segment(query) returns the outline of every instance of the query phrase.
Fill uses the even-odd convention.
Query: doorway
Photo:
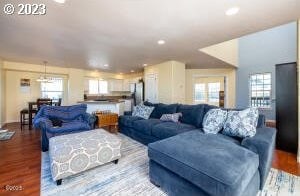
[[[145,78],[145,100],[146,100],[152,103],[158,103],[158,75],[156,74],[147,74]]]
[[[218,106],[222,105],[222,103],[224,107],[225,101],[225,96],[223,95],[222,97],[222,94],[226,95],[225,90],[226,77],[219,77],[213,76],[209,77],[205,76],[205,77],[200,76],[198,77],[194,77],[193,88],[193,100],[194,104],[206,104]]]

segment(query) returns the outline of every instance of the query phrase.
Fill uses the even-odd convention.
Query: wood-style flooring
[[[12,139],[7,141],[0,141],[0,195],[14,195],[40,195],[40,180],[41,162],[40,139],[40,135],[39,131],[33,130],[29,131],[26,127],[23,131],[20,130],[19,123],[12,123],[5,126],[4,128],[11,130],[16,131],[16,132]],[[275,168],[300,176],[300,165],[296,161],[296,155],[282,151],[276,150],[274,155],[273,166]],[[6,187],[11,189],[18,188],[22,188],[22,190],[16,191],[10,191],[6,190]]]

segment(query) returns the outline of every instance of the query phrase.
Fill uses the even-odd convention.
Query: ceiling
[[[0,5],[1,10],[0,19],[0,57],[7,60],[41,64],[46,59],[51,65],[91,69],[101,69],[112,72],[128,72],[132,70],[141,70],[143,64],[154,64],[169,60],[176,60],[186,63],[188,68],[212,68],[229,67],[230,65],[222,61],[198,51],[198,49],[255,32],[293,21],[300,17],[300,0],[294,0],[175,0],[67,0],[65,4],[60,4],[50,0],[41,1],[46,4],[47,13],[43,16],[11,15],[6,15],[2,8],[7,2],[16,6],[26,1],[8,0],[1,0]],[[226,16],[224,11],[233,6],[240,6],[240,12],[233,16]],[[161,45],[156,44],[159,39],[165,40],[167,44]],[[40,0],[27,0],[26,3],[41,3]],[[103,64],[110,64],[107,69]]]

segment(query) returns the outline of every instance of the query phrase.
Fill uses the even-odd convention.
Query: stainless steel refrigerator
[[[134,101],[134,105],[138,105],[142,103],[144,100],[144,83],[142,82],[138,82],[140,83],[131,84],[131,89],[130,87]]]

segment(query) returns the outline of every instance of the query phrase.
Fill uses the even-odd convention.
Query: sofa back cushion
[[[171,114],[176,113],[176,112],[178,105],[179,104],[164,104],[160,103],[154,104],[146,101],[145,103],[144,101],[144,105],[154,107],[154,109],[150,116],[150,118],[153,118],[160,119],[163,114]]]
[[[182,117],[180,119],[181,122],[183,123],[192,125],[198,128],[202,128],[202,124],[203,118],[205,114],[205,110],[206,104],[200,104],[198,105],[179,105],[177,111],[178,113],[182,113]]]
[[[82,121],[83,117],[83,116],[86,112],[87,108],[87,105],[85,104],[78,104],[80,105],[66,106],[43,106],[40,110],[42,117],[45,117],[50,119],[54,119],[54,118],[62,120],[64,122],[73,121],[75,120]]]

